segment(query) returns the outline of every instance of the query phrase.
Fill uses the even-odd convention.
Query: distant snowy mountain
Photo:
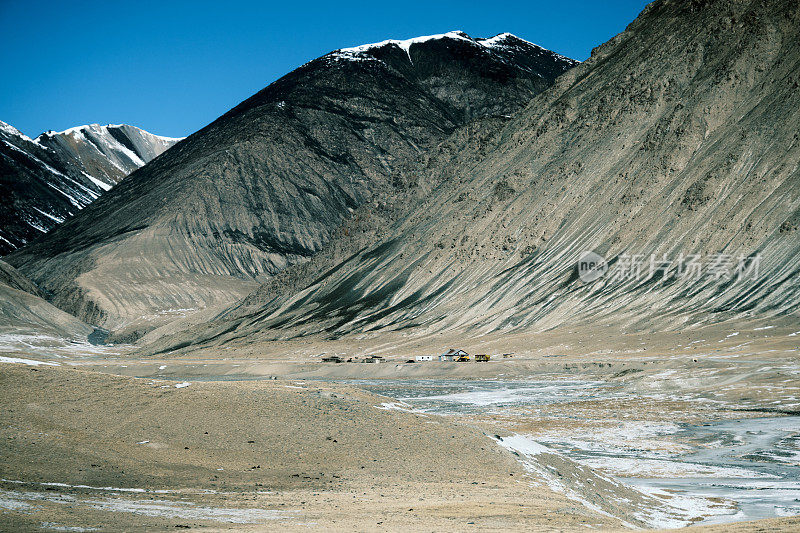
[[[34,139],[29,138],[10,125],[0,121],[0,192],[4,200],[0,208],[0,254],[8,253],[46,232],[93,201],[129,174],[162,153],[181,139],[157,136],[130,125],[115,125],[101,126],[94,124],[69,129],[62,132],[47,132]]]
[[[162,153],[181,139],[158,136],[133,126],[123,124],[102,126],[93,124],[69,129],[62,132],[46,132],[35,139],[38,144],[69,154],[79,161],[90,175],[104,183],[101,187],[107,189],[132,172]]]

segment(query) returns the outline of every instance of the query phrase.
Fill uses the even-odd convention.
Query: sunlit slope
[[[430,194],[407,193],[419,202],[398,215],[396,224],[387,230],[366,227],[362,235],[378,236],[378,243],[343,235],[337,253],[324,254],[314,263],[284,274],[281,285],[268,284],[209,328],[196,329],[156,345],[159,350],[238,338],[250,341],[318,332],[333,336],[386,329],[411,329],[417,332],[457,330],[475,333],[501,330],[534,331],[580,323],[604,324],[619,329],[673,329],[736,317],[796,314],[800,298],[798,280],[800,196],[798,125],[800,121],[800,6],[785,2],[654,2],[621,34],[596,50],[589,60],[559,78],[556,84],[496,131],[489,126],[464,130],[428,165]],[[577,274],[576,263],[583,250],[596,250],[611,266],[606,276],[586,285]],[[681,259],[700,253],[701,276],[677,274]],[[630,256],[640,256],[642,276],[619,276]],[[649,278],[649,257],[654,254],[668,266]],[[745,258],[746,276],[735,275],[740,255]],[[749,269],[760,256],[758,276]]]

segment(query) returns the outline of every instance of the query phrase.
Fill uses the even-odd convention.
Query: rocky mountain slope
[[[796,125],[800,122],[800,4],[776,1],[693,1],[662,0],[651,3],[625,31],[594,51],[590,59],[560,77],[554,86],[505,123],[475,124],[458,132],[438,150],[418,188],[405,192],[391,217],[364,211],[329,249],[307,264],[288,270],[212,323],[155,341],[154,352],[241,340],[247,342],[322,333],[329,337],[401,329],[419,333],[459,331],[473,335],[494,331],[538,331],[589,323],[616,331],[687,328],[733,318],[796,316],[800,302],[800,170],[800,141]],[[607,258],[608,272],[588,283],[579,276],[578,259],[588,249]]]
[[[8,124],[0,121],[0,187],[4,200],[0,208],[0,254],[6,254],[42,235],[93,201],[130,173],[156,157],[181,139],[157,136],[135,127],[126,125],[100,126],[96,124],[78,127],[61,132],[47,132],[32,140]]]
[[[341,49],[309,62],[275,82],[137,172],[47,237],[7,258],[51,294],[53,303],[89,322],[119,331],[119,339],[130,339],[158,325],[204,308],[231,304],[276,273],[317,253],[356,209],[367,204],[380,211],[401,191],[418,183],[425,152],[468,121],[481,117],[507,115],[516,111],[577,63],[506,33],[490,39],[474,39],[459,31],[441,35]]]
[[[87,336],[93,332],[93,328],[48,303],[37,286],[5,262],[0,260],[0,349],[6,350],[16,342],[21,342],[33,349],[33,338],[40,340],[48,336],[55,338],[86,342]]]

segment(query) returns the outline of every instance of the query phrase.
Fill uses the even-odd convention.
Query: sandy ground
[[[132,348],[77,349],[69,356],[44,357],[41,346],[34,352],[4,349],[0,356],[46,360],[59,366],[0,363],[3,411],[0,417],[0,530],[52,530],[67,527],[116,531],[203,528],[210,530],[395,530],[420,531],[517,530],[548,531],[621,530],[636,524],[636,510],[651,504],[597,472],[545,454],[540,461],[558,477],[593,486],[582,502],[552,490],[493,437],[519,433],[544,436],[554,433],[596,431],[626,423],[702,423],[719,420],[796,414],[800,406],[799,326],[750,323],[717,326],[682,334],[602,335],[600,331],[560,332],[524,337],[487,337],[471,340],[388,337],[333,342],[308,339],[260,347],[236,347],[171,356],[139,357]],[[622,396],[617,400],[581,400],[549,407],[527,407],[503,415],[442,417],[405,411],[394,401],[345,384],[320,381],[335,378],[459,378],[540,379],[565,378],[607,381]],[[494,356],[489,363],[406,363],[414,354],[435,353],[448,345]],[[800,518],[786,518],[697,528],[703,531],[800,531]],[[321,363],[322,353],[354,356],[380,352],[390,360],[382,364]]]
[[[420,529],[443,530],[518,528],[545,530],[557,527],[613,526],[619,522],[596,514],[543,487],[533,487],[517,461],[480,431],[438,418],[382,408],[387,399],[351,388],[279,380],[255,382],[197,383],[176,389],[176,383],[119,377],[62,368],[1,365],[0,386],[4,392],[0,461],[2,465],[1,521],[10,529],[35,529],[43,526],[98,527],[104,530],[147,530],[185,526],[221,526],[212,517],[245,522],[225,526],[238,529],[253,521],[268,529]],[[268,510],[277,516],[228,511],[220,509]],[[114,491],[102,487],[144,489],[148,492]]]

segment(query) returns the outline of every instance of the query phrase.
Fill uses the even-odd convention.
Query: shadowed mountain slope
[[[37,286],[4,261],[0,261],[0,350],[8,350],[16,341],[33,348],[32,339],[40,341],[48,336],[66,338],[76,341],[86,342],[87,336],[92,332],[93,328],[48,303]]]
[[[257,282],[317,253],[355,209],[369,203],[379,207],[413,176],[399,171],[416,167],[423,153],[467,121],[487,115],[504,115],[518,110],[575,62],[508,34],[489,39],[473,39],[458,31],[442,35],[339,50],[303,65],[244,102],[134,174],[46,238],[7,258],[50,293],[55,304],[87,321],[123,332],[121,338],[131,338],[160,324],[210,306],[228,305],[257,287]]]
[[[732,318],[771,317],[797,313],[800,302],[800,186],[798,125],[800,120],[800,4],[777,1],[718,1],[654,1],[624,32],[594,51],[590,59],[560,77],[553,86],[505,124],[477,124],[465,129],[440,148],[427,179],[428,194],[406,193],[419,201],[410,209],[399,208],[379,224],[352,224],[359,236],[343,235],[330,245],[337,250],[283,273],[279,283],[267,284],[211,324],[153,341],[148,350],[157,351],[233,341],[249,342],[317,333],[333,336],[407,328],[419,334],[449,330],[478,334],[497,330],[536,331],[583,323],[606,325],[616,331],[685,328]],[[611,265],[606,276],[587,284],[580,280],[575,263],[585,249],[601,253]],[[701,277],[677,271],[689,254],[701,254]],[[759,275],[736,276],[735,269],[740,256],[749,270],[760,255]],[[650,255],[667,259],[666,269],[648,274]],[[641,259],[641,278],[625,267],[635,255]]]

